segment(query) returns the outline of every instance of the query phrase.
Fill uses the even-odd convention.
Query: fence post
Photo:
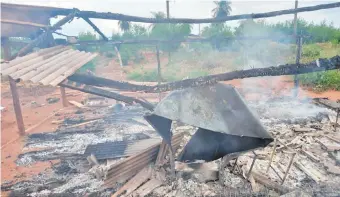
[[[296,61],[297,67],[299,67],[301,55],[302,47],[302,38],[303,37],[299,36],[297,38],[297,46]],[[298,95],[299,83],[298,74],[295,74],[294,77],[294,97],[297,97]]]
[[[157,59],[158,67],[157,65],[158,75],[158,86],[162,85],[161,84],[161,79],[162,79],[161,75],[161,71],[160,58],[158,45],[156,45],[156,51]],[[161,100],[161,94],[160,89],[158,94],[159,98],[159,103]]]

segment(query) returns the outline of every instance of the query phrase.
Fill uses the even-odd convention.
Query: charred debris
[[[17,165],[30,165],[39,161],[61,160],[51,164],[52,172],[43,172],[31,180],[19,182],[5,182],[1,185],[2,190],[11,191],[11,196],[167,196],[223,196],[227,195],[246,196],[302,196],[336,196],[340,194],[338,183],[340,179],[340,137],[337,131],[339,124],[337,114],[340,104],[324,98],[303,100],[289,97],[283,97],[257,101],[245,101],[243,97],[234,87],[218,83],[211,86],[188,88],[171,92],[150,111],[136,104],[126,105],[120,103],[113,106],[107,104],[105,97],[90,96],[82,103],[72,102],[80,109],[74,114],[69,114],[67,118],[55,121],[59,126],[55,133],[39,133],[29,135],[23,152],[17,159]]]

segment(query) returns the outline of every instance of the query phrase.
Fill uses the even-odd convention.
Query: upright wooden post
[[[297,48],[296,59],[296,63],[297,67],[299,67],[301,55],[302,47],[302,37],[300,36],[298,36],[297,43]],[[298,76],[297,73],[294,77],[294,96],[297,97],[298,95],[299,83]]]
[[[21,110],[19,97],[15,80],[9,76],[9,81],[12,97],[13,101],[13,105],[16,117],[16,120],[19,132],[19,135],[24,135],[25,133],[24,123]],[[2,38],[2,46],[4,58],[5,61],[10,60],[11,56],[10,47],[8,42],[8,38],[4,38],[3,40]]]
[[[169,4],[169,0],[166,0],[166,5],[167,19],[171,18],[170,17],[170,11]],[[171,53],[169,48],[168,55],[168,64],[170,64],[171,60]],[[169,22],[168,27],[169,25],[169,31],[170,29],[171,24]]]
[[[157,59],[158,67],[157,65],[158,75],[158,86],[162,85],[161,84],[161,78],[162,80],[161,73],[161,69],[160,60],[159,49],[157,45],[156,46],[156,51]],[[159,92],[159,103],[161,100],[161,92]]]
[[[61,96],[63,107],[67,107],[68,106],[68,102],[66,97],[65,88],[61,86],[60,87]]]
[[[13,105],[16,117],[16,120],[19,132],[19,135],[24,135],[25,133],[24,123],[23,119],[22,114],[19,97],[17,90],[17,88],[15,80],[13,78],[9,77],[10,88],[11,90],[13,102]]]
[[[297,47],[296,62],[298,65],[300,57],[299,56],[299,44],[300,40],[298,36],[297,35],[297,11],[294,15],[294,37]],[[298,76],[296,73],[294,76],[294,96],[297,97],[298,95],[298,89],[299,83]],[[298,5],[298,0],[295,0],[295,9],[297,9]]]

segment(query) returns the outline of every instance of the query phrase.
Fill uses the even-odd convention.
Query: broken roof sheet
[[[82,51],[75,50],[70,47],[66,46],[58,46],[50,48],[42,49],[38,51],[22,57],[19,57],[7,63],[1,64],[1,74],[5,76],[9,76],[15,79],[20,79],[24,81],[30,81],[34,83],[39,83],[45,85],[57,86],[61,82],[74,73],[80,68],[97,56],[97,54],[89,53]]]
[[[59,12],[64,10],[63,8],[45,7],[41,6],[23,5],[17,4],[1,3],[1,37],[28,37],[34,35],[40,28],[44,28],[50,25],[50,18],[55,16],[58,14],[55,12]]]
[[[88,145],[84,153],[85,156],[88,156],[92,154],[99,160],[104,159],[113,159],[130,156],[135,154],[141,151],[142,150],[161,142],[161,139],[157,138],[150,138],[152,139],[147,139],[135,141],[118,141],[95,144]]]
[[[271,137],[262,125],[259,120],[251,110],[247,106],[242,98],[233,86],[218,83],[214,85],[202,87],[188,88],[181,90],[173,91],[158,104],[153,113],[154,115],[166,118],[172,120],[179,120],[184,123],[212,131],[239,136],[245,136],[257,138],[264,138],[271,139]]]

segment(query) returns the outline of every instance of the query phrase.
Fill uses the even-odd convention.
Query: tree
[[[85,32],[80,32],[78,35],[78,40],[81,41],[87,41],[96,40],[97,38],[96,34],[94,33],[92,33],[89,31]]]
[[[119,26],[121,30],[125,32],[128,31],[129,31],[131,25],[129,21],[124,21],[120,20],[118,23]]]
[[[154,18],[158,19],[162,19],[167,17],[166,16],[164,12],[158,11],[160,12],[151,12],[151,14],[152,14]],[[164,24],[159,24],[155,23],[150,25],[150,29],[153,30],[155,27],[160,26],[164,26]]]
[[[217,18],[222,17],[224,17],[230,15],[230,14],[232,10],[230,4],[231,6],[231,2],[227,1],[214,1],[214,5],[217,7],[212,10],[213,14],[213,17]]]

